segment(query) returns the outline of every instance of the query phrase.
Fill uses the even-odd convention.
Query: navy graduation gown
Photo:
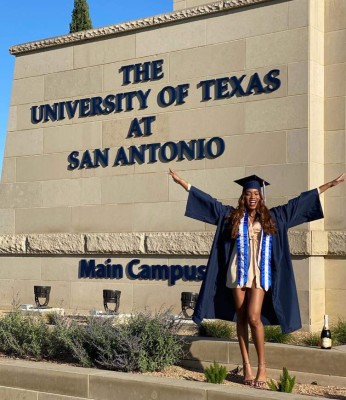
[[[303,193],[299,196],[291,200],[287,204],[270,209],[271,215],[276,222],[277,234],[273,235],[272,248],[272,286],[265,295],[261,315],[262,322],[266,325],[280,325],[283,333],[289,333],[301,328],[301,321],[297,294],[289,248],[288,235],[288,229],[297,225],[323,218],[323,213],[317,188]],[[219,319],[235,321],[235,311],[232,290],[226,287],[226,279],[231,253],[235,240],[231,239],[227,219],[233,207],[224,205],[209,195],[192,186],[189,193],[185,215],[192,218],[218,226],[215,235],[207,265],[205,277],[202,283],[193,318],[196,323],[200,324],[204,318],[209,319]]]

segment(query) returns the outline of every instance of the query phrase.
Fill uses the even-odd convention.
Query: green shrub
[[[236,338],[236,332],[234,324],[226,321],[220,320],[214,320],[212,321],[208,321],[202,322],[199,326],[199,333],[198,331],[199,336],[227,339]]]
[[[265,341],[267,342],[280,343],[290,343],[292,340],[292,335],[290,334],[286,334],[282,333],[280,327],[278,326],[265,326],[264,329],[265,337]]]
[[[47,356],[49,344],[49,331],[44,319],[38,316],[26,316],[18,311],[15,311],[0,318],[0,351],[7,355],[25,358],[32,358],[39,360]]]
[[[66,318],[57,314],[53,314],[51,322],[52,326],[49,332],[48,357],[53,359],[60,360],[62,359],[66,361],[74,357],[74,340],[78,336],[80,329],[76,322],[68,318]]]
[[[46,323],[50,325],[54,325],[57,319],[60,315],[58,313],[54,312],[48,312],[50,313],[46,313],[44,316]]]
[[[225,379],[227,375],[227,371],[225,367],[220,365],[215,360],[214,363],[208,367],[204,369],[204,374],[208,383],[221,384]]]
[[[75,334],[71,341],[72,354],[76,357],[81,365],[85,367],[99,367],[112,370],[127,371],[131,371],[136,369],[135,357],[138,352],[137,341],[135,338],[128,336],[124,325],[113,325],[114,321],[111,319],[106,319],[90,317],[85,325],[76,325]]]
[[[346,344],[346,320],[344,319],[339,319],[337,323],[332,325],[331,327],[331,331],[333,340],[334,345],[338,344],[342,345]]]
[[[96,366],[112,370],[125,371],[139,371],[143,372],[159,370],[178,361],[182,355],[183,344],[176,334],[178,327],[173,320],[168,317],[168,312],[161,312],[154,314],[147,312],[142,312],[134,315],[124,324],[114,324],[114,320],[110,319],[90,318],[85,326],[80,327],[72,341],[72,352],[83,366]]]
[[[53,325],[47,326],[45,318],[38,316],[26,316],[18,310],[0,318],[0,352],[12,356],[24,358],[33,358],[37,360],[44,358],[57,359],[67,361],[76,361],[84,367],[98,367],[112,370],[125,371],[152,371],[162,369],[179,361],[183,353],[183,343],[176,333],[180,326],[169,316],[168,311],[152,314],[145,312],[135,314],[126,323],[116,323],[113,318],[100,318],[94,317],[88,318],[86,323],[82,323],[57,315],[52,316]]]
[[[276,382],[271,379],[271,380],[267,382],[268,386],[272,391],[276,391],[288,393],[291,393],[294,387],[296,378],[295,376],[291,377],[288,372],[287,368],[283,367],[283,375],[280,375],[279,381],[277,382]]]
[[[169,311],[161,311],[153,314],[146,311],[135,314],[131,317],[126,326],[127,335],[138,339],[139,351],[137,363],[139,371],[155,371],[178,362],[183,354],[183,341],[176,335],[180,327],[170,316]]]
[[[307,336],[302,339],[303,344],[307,345],[308,346],[316,346],[316,347],[320,346],[321,339],[320,338],[320,333],[316,333],[308,333]]]

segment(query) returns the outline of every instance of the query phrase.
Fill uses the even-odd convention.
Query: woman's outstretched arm
[[[169,170],[169,175],[173,178],[174,182],[179,184],[180,185],[186,190],[188,190],[188,182],[187,182],[183,179],[178,176],[175,172],[170,169]]]
[[[335,186],[343,182],[344,182],[345,178],[345,173],[343,173],[343,174],[331,181],[326,183],[319,187],[319,190],[320,194],[324,192],[330,188]]]
[[[324,217],[319,195],[332,187],[344,182],[345,178],[345,174],[343,174],[331,181],[326,183],[318,188],[319,194],[317,193],[317,189],[311,190],[304,192],[299,196],[290,200],[286,205],[272,208],[271,210],[275,215],[275,217],[285,223],[287,229],[307,222],[311,222]]]
[[[189,192],[185,214],[186,216],[205,222],[215,225],[219,224],[220,218],[224,216],[230,212],[232,208],[230,206],[226,206],[206,193],[192,186],[187,182],[183,179],[178,176],[175,172],[170,169],[169,174],[173,179],[177,183]]]

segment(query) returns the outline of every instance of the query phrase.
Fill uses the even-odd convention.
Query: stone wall
[[[186,196],[167,176],[168,167],[175,169],[188,180],[225,202],[237,200],[239,190],[232,180],[255,172],[272,182],[269,193],[269,206],[281,203],[309,187],[308,150],[308,86],[306,81],[308,54],[308,18],[300,15],[308,12],[307,1],[285,2],[264,2],[257,7],[242,8],[226,13],[211,12],[208,19],[187,19],[185,23],[171,24],[138,32],[106,37],[100,41],[81,41],[72,46],[49,47],[37,52],[18,54],[16,61],[1,190],[1,229],[3,233],[106,232],[177,231],[201,231],[208,229],[202,223],[188,220],[183,216]],[[221,136],[226,144],[225,155],[215,160],[185,161],[68,171],[67,155],[72,151],[108,147],[114,152],[121,145],[208,138]],[[149,109],[93,117],[32,124],[29,109],[34,105],[58,102],[66,99],[87,97],[143,88],[152,90]],[[204,102],[195,86],[203,79],[224,77],[233,74],[251,76],[255,71],[261,76],[270,70],[280,68],[281,87],[276,91],[259,95]],[[164,80],[142,83],[124,88],[118,71],[121,66],[156,59],[164,60]],[[165,84],[173,85],[190,82],[190,95],[184,105],[163,109],[154,101],[157,93]],[[125,139],[132,118],[155,114],[156,118],[151,137]],[[159,217],[153,219],[153,209]]]
[[[281,204],[301,192],[315,187],[342,172],[345,166],[345,65],[343,41],[345,8],[343,1],[313,0],[276,1],[260,0],[219,1],[212,3],[201,0],[176,0],[171,14],[16,46],[11,49],[16,58],[6,146],[0,190],[0,231],[6,250],[0,260],[0,284],[4,289],[0,305],[7,306],[18,291],[23,302],[30,302],[33,283],[55,281],[54,300],[64,299],[67,308],[88,309],[95,300],[90,296],[105,284],[80,281],[78,277],[78,261],[92,253],[102,263],[109,256],[125,262],[138,253],[147,262],[168,264],[205,262],[207,252],[200,253],[197,245],[209,245],[214,227],[184,217],[187,193],[169,179],[168,168],[176,170],[187,180],[226,203],[236,203],[240,191],[232,180],[255,173],[272,183],[267,192],[269,207]],[[325,256],[344,254],[337,234],[324,232],[324,221],[296,227],[291,241],[304,328],[319,327],[325,310],[334,315],[339,312],[333,305],[345,289],[333,290],[332,282],[325,272]],[[71,152],[108,148],[112,159],[120,147],[204,138],[208,140],[216,135],[225,141],[225,152],[219,158],[136,164],[124,166],[68,170],[68,156]],[[30,117],[30,107],[131,91],[151,89],[148,107],[121,112],[33,124]],[[199,83],[203,80],[245,75],[244,86],[248,84],[249,77],[256,73],[261,77],[274,68],[280,70],[281,88],[270,93],[202,101]],[[152,307],[162,298],[179,309],[179,291],[197,289],[200,283],[183,282],[167,291],[167,285],[123,282],[125,311],[144,305]],[[163,79],[124,85],[120,68],[125,65],[148,62],[163,59]],[[328,230],[345,229],[342,203],[345,187],[341,186],[325,195],[326,226]],[[175,86],[185,83],[190,85],[185,104],[162,108],[155,99],[164,86]],[[126,138],[132,119],[155,115],[151,136]],[[333,268],[334,259],[327,258],[326,269]],[[139,253],[132,246],[139,245]]]
[[[325,119],[325,176],[327,180],[345,171],[345,157],[346,99],[346,2],[342,0],[325,0],[325,52],[324,56],[325,64],[325,99],[324,103]],[[344,305],[346,296],[345,277],[346,271],[345,258],[336,257],[332,258],[327,257],[325,264],[326,294],[326,312],[337,317],[346,317]],[[344,184],[334,190],[328,191],[325,197],[326,212],[325,226],[327,230],[340,230],[339,234],[334,236],[334,243],[345,243],[344,232],[346,228],[346,215],[345,206],[346,189]]]

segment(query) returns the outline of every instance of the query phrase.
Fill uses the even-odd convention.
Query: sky
[[[1,9],[0,22],[0,60],[1,64],[0,75],[0,170],[1,172],[5,143],[12,82],[15,60],[15,56],[9,54],[9,47],[15,45],[62,35],[69,33],[69,26],[73,8],[74,0],[60,0],[56,2],[44,0],[13,0],[9,2],[0,0]],[[173,0],[88,0],[89,7],[93,28],[101,27],[173,11]]]

